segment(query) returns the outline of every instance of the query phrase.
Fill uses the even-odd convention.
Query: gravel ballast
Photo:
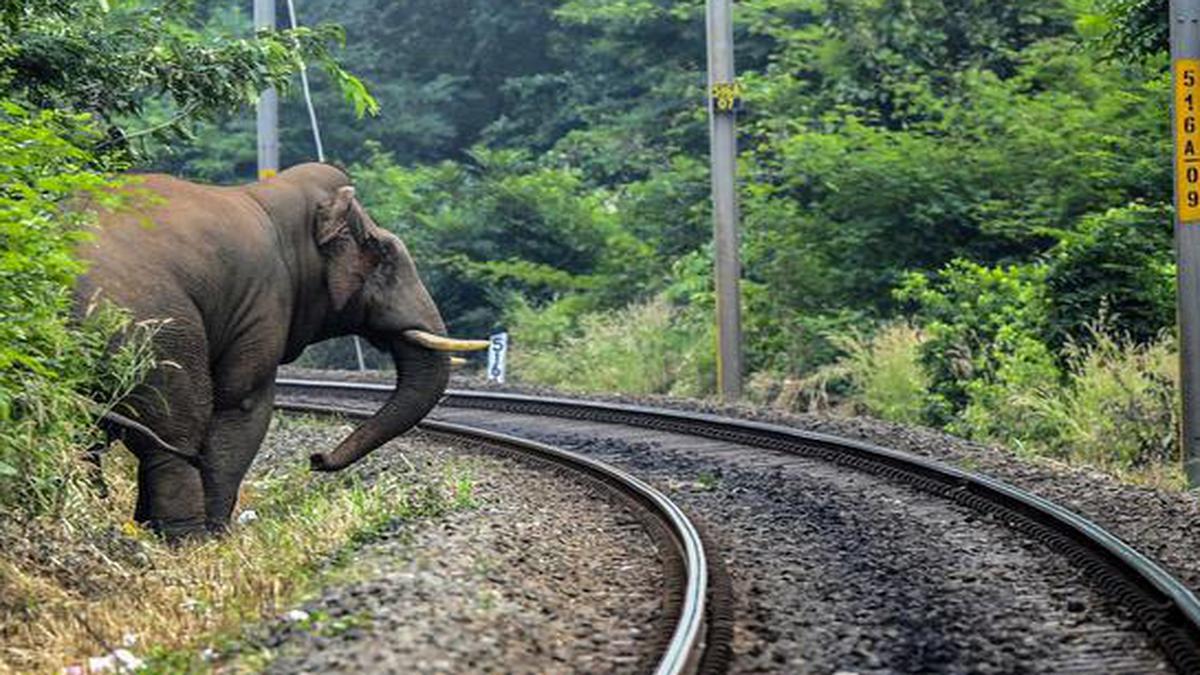
[[[922,573],[922,562],[901,554],[899,565],[888,561],[896,552],[887,546],[827,542],[836,553],[815,555],[840,565],[858,558],[884,559],[868,576],[892,578],[876,607],[856,610],[863,615],[833,625],[867,625],[868,630],[833,628],[820,618],[837,607],[815,612],[790,624],[780,622],[769,607],[783,597],[800,603],[812,599],[788,594],[788,589],[800,588],[820,598],[834,584],[820,567],[797,572],[794,563],[764,574],[753,570],[757,556],[800,556],[782,544],[798,534],[812,540],[832,526],[860,529],[861,519],[845,517],[857,508],[843,498],[830,498],[817,488],[792,492],[792,484],[804,485],[802,476],[778,482],[790,470],[781,466],[774,473],[717,466],[696,457],[705,441],[689,440],[673,451],[674,470],[639,463],[646,457],[663,454],[660,445],[595,440],[584,433],[562,433],[566,421],[559,420],[558,430],[542,437],[614,462],[671,490],[672,497],[690,505],[720,492],[730,505],[698,509],[718,535],[741,515],[760,522],[736,524],[734,537],[722,537],[740,604],[735,669],[739,672],[824,672],[824,667],[861,672],[894,672],[897,663],[914,664],[931,655],[936,671],[1049,672],[1076,668],[1086,672],[1150,672],[1166,668],[1137,628],[1061,559],[1052,560],[1032,542],[1017,543],[1014,549],[1029,548],[1026,565],[1003,563],[986,575],[958,571],[932,576]],[[976,444],[928,429],[906,427],[870,419],[780,413],[776,411],[656,397],[582,396],[528,387],[493,387],[459,380],[456,387],[595,400],[689,410],[774,423],[869,442],[926,457],[1003,480],[1065,506],[1094,521],[1153,558],[1193,590],[1200,588],[1200,499],[1195,495],[1126,484],[1108,475]],[[908,644],[913,634],[878,620],[892,599],[906,605],[939,597],[929,582],[937,577],[948,582],[949,623],[926,622],[952,637],[966,623],[985,627],[979,639],[914,640],[932,649],[917,655],[889,652],[889,638],[901,635]],[[934,529],[884,527],[902,538],[916,536],[971,554],[984,550],[967,540],[944,536],[939,526],[955,523],[953,518],[933,519]],[[1072,656],[1080,652],[1047,643],[1057,630],[1065,647],[1087,640],[1122,657],[1098,661]],[[1040,591],[1004,594],[988,601],[986,591],[1025,581],[1035,572],[1042,575]],[[806,520],[824,524],[816,530],[773,513],[772,502],[796,504]],[[389,382],[388,377],[294,372],[290,376]],[[798,644],[794,636],[811,630],[826,647]],[[721,489],[693,489],[696,484],[710,484],[715,474]],[[934,552],[929,565],[953,559]],[[830,518],[821,504],[832,502],[837,516]],[[437,416],[455,415],[453,409],[441,408]],[[887,520],[886,509],[871,521]],[[978,527],[978,521],[967,519],[966,527]],[[760,530],[742,541],[743,532]],[[839,546],[854,552],[843,556]],[[690,498],[680,490],[697,492]]]
[[[852,439],[858,439],[940,461],[1004,481],[1059,504],[1100,525],[1161,564],[1196,593],[1200,594],[1200,493],[1181,493],[1128,484],[1102,472],[1019,455],[1005,448],[986,446],[926,428],[905,426],[869,418],[787,413],[745,405],[731,406],[710,402],[654,396],[644,397],[580,395],[533,387],[499,387],[459,376],[452,387],[598,400],[703,412],[725,416],[769,422]],[[393,383],[387,373],[290,369],[285,372],[287,377]]]
[[[464,409],[438,409],[437,418],[535,438],[615,464],[654,484],[708,523],[735,583],[734,673],[1052,672],[1167,673],[1170,669],[1131,616],[1095,590],[1070,562],[990,517],[876,477],[815,460],[692,437],[605,424]]]
[[[276,654],[266,672],[491,672],[520,673],[645,671],[653,668],[663,628],[663,574],[656,547],[633,514],[558,472],[511,459],[485,455],[417,433],[386,444],[354,469],[367,478],[382,470],[438,475],[451,466],[470,475],[474,507],[451,513],[447,518],[401,523],[357,551],[349,565],[351,580],[333,585],[300,607],[308,619],[283,619],[262,629],[254,642]],[[306,454],[312,448],[333,446],[349,427],[306,423],[276,425],[259,460],[268,464],[280,455]]]

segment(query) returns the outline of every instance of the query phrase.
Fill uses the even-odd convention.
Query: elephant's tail
[[[102,414],[99,426],[112,439],[124,439],[128,434],[132,433],[151,443],[159,450],[178,456],[193,465],[199,467],[199,458],[195,455],[184,451],[165,441],[151,429],[142,423],[115,412],[109,411]]]

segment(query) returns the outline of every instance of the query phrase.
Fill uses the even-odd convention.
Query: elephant
[[[135,519],[172,541],[226,530],[244,477],[264,438],[273,411],[274,383],[279,364],[296,360],[309,343],[356,333],[392,355],[396,370],[396,389],[385,405],[330,451],[310,455],[312,470],[335,471],[346,467],[421,420],[441,398],[449,380],[449,352],[464,344],[445,337],[446,327],[402,240],[376,225],[358,201],[348,174],[331,165],[307,162],[255,183],[231,188],[203,185],[160,174],[133,175],[121,189],[124,206],[99,212],[93,237],[77,251],[88,267],[73,289],[76,312],[102,299],[125,309],[135,321],[157,321],[152,343],[158,365],[104,420],[111,437],[120,436],[138,460]]]

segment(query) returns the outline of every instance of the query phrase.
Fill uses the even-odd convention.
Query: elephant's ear
[[[345,186],[338,189],[334,197],[318,206],[314,235],[319,248],[323,248],[344,232],[350,227],[350,221],[353,216],[353,204],[356,190],[351,186]]]
[[[314,236],[325,263],[327,285],[334,311],[341,311],[352,296],[362,289],[366,279],[378,263],[379,257],[368,244],[361,211],[355,204],[355,189],[349,185],[339,189],[333,198],[319,206]]]

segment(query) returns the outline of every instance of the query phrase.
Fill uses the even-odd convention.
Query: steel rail
[[[606,484],[633,498],[660,521],[669,535],[683,565],[685,578],[680,607],[670,639],[654,671],[656,675],[678,675],[698,672],[704,649],[709,573],[703,541],[695,526],[676,504],[655,488],[626,472],[597,460],[547,444],[475,427],[426,419],[419,424],[422,429],[438,434],[478,442],[512,451],[573,470]],[[368,417],[371,413],[362,409],[302,403],[277,402],[276,408],[285,412],[338,415],[352,417]]]
[[[1180,672],[1200,674],[1200,602],[1194,593],[1154,561],[1092,521],[1061,506],[1007,483],[919,456],[862,441],[768,423],[719,417],[715,415],[625,404],[469,390],[448,390],[441,406],[486,409],[515,413],[606,422],[729,441],[763,448],[810,456],[898,479],[975,509],[1002,513],[1013,519],[1009,524],[1061,552],[1089,573],[1091,581],[1130,607],[1137,618]],[[392,391],[391,385],[282,379],[277,382],[283,389],[322,390],[383,397]]]

